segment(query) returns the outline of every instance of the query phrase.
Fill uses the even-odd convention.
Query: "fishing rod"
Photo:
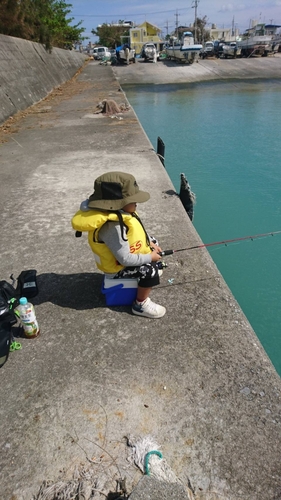
[[[231,243],[239,241],[248,240],[253,240],[259,238],[270,236],[273,236],[277,234],[281,233],[281,230],[277,231],[271,232],[250,236],[248,236],[237,238],[231,239],[215,242],[208,243],[180,249],[172,250],[165,250],[159,253],[160,256],[164,256],[171,255],[177,252],[180,252],[195,249],[213,246],[219,245],[223,245],[223,243],[226,247],[228,243]]]

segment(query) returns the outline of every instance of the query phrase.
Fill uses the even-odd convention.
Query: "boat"
[[[130,46],[126,43],[116,48],[116,57],[118,62],[122,62],[123,63],[128,64],[132,61],[134,64],[135,62],[135,50],[130,48]]]
[[[169,44],[166,48],[166,54],[168,59],[174,59],[183,62],[189,62],[191,65],[194,61],[198,61],[200,52],[203,48],[201,44],[195,44],[193,34],[188,31],[183,33],[183,37],[182,41],[179,41],[173,37],[170,39]]]
[[[281,51],[280,49],[281,47],[281,40],[277,40],[279,39],[275,40],[274,41],[272,46],[272,50],[273,54],[275,54]]]
[[[241,57],[248,57],[257,55],[262,56],[266,56],[272,52],[273,40],[272,35],[265,34],[265,24],[258,24],[252,28],[248,29],[243,35],[241,40],[237,41],[237,47],[241,48]]]
[[[267,35],[271,35],[272,37],[272,53],[273,55],[278,52],[281,52],[281,25],[272,24],[269,24],[265,25],[265,34]]]
[[[146,61],[150,61],[157,62],[155,61],[159,60],[159,52],[153,42],[148,42],[143,45],[140,53],[140,57],[144,59]]]
[[[281,30],[279,30],[273,37],[272,44],[272,48],[273,54],[280,52],[281,52]]]

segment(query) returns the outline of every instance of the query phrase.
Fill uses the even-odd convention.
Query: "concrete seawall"
[[[238,82],[242,80],[246,81],[250,84],[262,79],[281,79],[281,52],[272,56],[266,57],[227,59],[216,59],[216,58],[201,60],[197,63],[190,65],[167,60],[160,61],[157,64],[144,62],[141,58],[136,64],[127,66],[114,66],[113,70],[117,78],[121,85],[130,84],[153,84],[157,85],[179,83],[192,83],[196,82],[220,80]]]
[[[142,475],[128,458],[130,454],[125,437],[153,436],[169,466],[185,487],[192,486],[193,495],[175,496],[176,485],[169,489],[169,498],[207,500],[279,500],[281,496],[280,465],[281,381],[250,325],[206,250],[190,252],[188,257],[178,254],[168,257],[161,283],[152,293],[152,299],[167,307],[167,314],[160,321],[134,317],[128,307],[106,307],[101,291],[102,277],[97,270],[85,236],[76,240],[70,224],[71,218],[83,199],[93,192],[94,178],[106,171],[117,170],[133,173],[141,188],[151,193],[151,199],[137,208],[148,231],[159,238],[162,248],[183,248],[200,244],[200,239],[186,213],[167,174],[132,109],[117,116],[95,114],[97,103],[106,98],[123,104],[126,98],[110,67],[90,61],[77,76],[12,122],[8,133],[0,130],[1,156],[0,210],[2,219],[0,246],[0,278],[8,280],[11,273],[17,276],[24,269],[37,268],[39,293],[33,300],[41,331],[35,340],[20,339],[23,348],[11,354],[1,371],[0,405],[0,500],[32,500],[45,480],[66,482],[83,467],[96,478],[94,499],[116,498],[117,481],[126,480],[126,490],[133,500],[165,500],[168,489],[158,484],[156,490],[142,485]]]
[[[18,111],[23,110],[42,99],[54,88],[73,77],[76,72],[83,64],[85,60],[85,55],[72,51],[55,48],[53,48],[51,53],[47,52],[42,45],[18,38],[6,36],[0,34],[0,124]]]

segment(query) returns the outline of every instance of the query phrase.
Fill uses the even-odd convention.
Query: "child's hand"
[[[160,260],[161,260],[161,256],[159,254],[157,250],[153,249],[153,251],[151,253],[151,260],[152,262],[156,262]],[[157,248],[159,248],[158,246]]]
[[[151,241],[150,242],[150,246],[152,249],[158,251],[156,252],[160,252],[162,251],[161,247],[157,245]]]

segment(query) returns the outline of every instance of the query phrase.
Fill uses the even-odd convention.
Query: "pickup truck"
[[[222,49],[222,53],[221,57],[226,58],[230,57],[232,58],[236,58],[237,56],[241,56],[241,48],[239,47],[237,47],[237,43],[235,42],[231,42],[227,44],[224,44]]]

